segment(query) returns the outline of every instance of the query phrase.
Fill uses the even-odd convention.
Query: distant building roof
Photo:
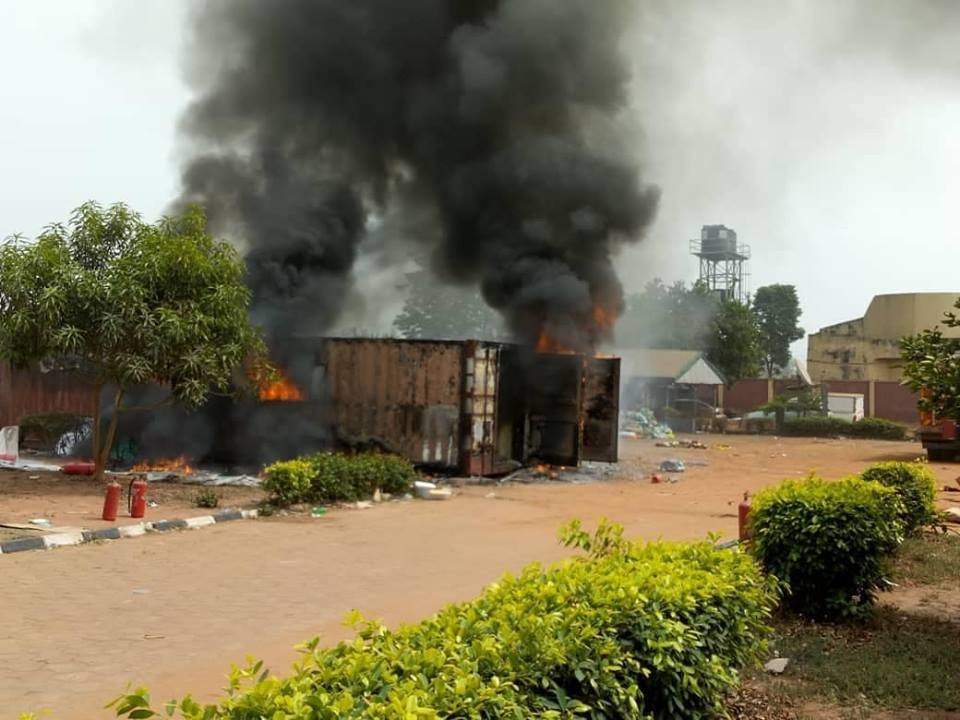
[[[721,372],[706,359],[700,351],[644,349],[642,350],[623,350],[619,352],[622,368],[621,374],[625,378],[667,379],[680,384],[693,384],[722,385],[725,381]]]

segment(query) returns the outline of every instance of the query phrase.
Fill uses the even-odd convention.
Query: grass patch
[[[952,582],[960,585],[960,536],[953,534],[940,534],[926,533],[920,537],[908,539],[902,546],[894,563],[891,579],[898,584],[929,585]]]
[[[871,621],[849,625],[827,625],[782,618],[775,623],[775,638],[771,646],[792,661],[786,674],[778,678],[767,677],[762,683],[774,692],[802,699],[818,698],[850,708],[869,706],[893,709],[960,710],[960,626],[926,617],[904,616],[892,608],[880,607]]]

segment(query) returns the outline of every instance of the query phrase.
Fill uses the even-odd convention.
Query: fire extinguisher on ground
[[[138,477],[131,482],[128,491],[128,507],[131,518],[144,518],[146,509],[146,497],[148,484],[144,478]]]
[[[748,492],[745,492],[743,498],[738,507],[739,540],[742,543],[749,541],[751,535],[749,525],[751,506]]]
[[[106,487],[106,491],[102,515],[102,519],[106,521],[116,521],[117,515],[121,493],[121,486],[113,480]]]

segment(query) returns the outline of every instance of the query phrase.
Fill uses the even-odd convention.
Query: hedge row
[[[790,480],[759,493],[754,500],[751,512],[752,551],[765,569],[783,582],[788,589],[785,602],[796,611],[815,617],[846,617],[862,615],[869,611],[886,570],[888,557],[899,547],[905,534],[914,534],[937,519],[933,473],[920,463],[881,463],[865,471],[863,475],[830,483],[814,476],[802,481]]]
[[[411,463],[400,456],[373,453],[354,455],[338,453],[322,453],[302,458],[274,463],[264,470],[263,487],[275,502],[285,505],[302,502],[326,502],[353,501],[371,497],[377,489],[394,494],[407,492],[412,486],[416,473]]]
[[[233,673],[231,695],[216,706],[201,707],[188,698],[176,705],[182,716],[191,720],[330,718],[432,719],[445,718],[626,718],[640,720],[683,717],[693,720],[722,716],[725,695],[738,683],[738,671],[764,656],[768,620],[776,601],[776,589],[746,554],[715,549],[711,542],[628,544],[615,526],[604,526],[592,539],[575,526],[567,532],[567,541],[588,548],[591,556],[548,567],[528,566],[519,576],[502,578],[472,602],[449,606],[427,621],[393,631],[359,618],[357,639],[323,650],[313,641],[306,646],[303,658],[289,678],[259,677],[261,664]],[[142,691],[118,700],[120,714],[131,718],[147,704]]]
[[[866,439],[893,440],[904,440],[908,433],[903,425],[880,418],[867,418],[853,423],[843,419],[825,416],[809,416],[788,419],[783,422],[782,434],[786,436],[809,437],[848,437]]]

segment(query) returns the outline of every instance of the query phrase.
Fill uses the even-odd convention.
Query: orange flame
[[[194,469],[189,464],[185,456],[178,456],[180,457],[143,461],[136,464],[130,470],[134,472],[174,472],[181,475],[190,475],[194,473]]]
[[[589,325],[588,332],[589,336],[595,340],[603,338],[614,325],[616,321],[616,314],[597,302],[592,309],[590,318],[585,324]],[[577,351],[567,346],[550,335],[546,328],[542,328],[536,346],[536,352],[558,354],[573,354]]]
[[[259,399],[262,401],[270,401],[293,402],[304,400],[303,391],[288,377],[278,370],[279,376],[274,382],[267,382],[260,387],[259,392]]]

